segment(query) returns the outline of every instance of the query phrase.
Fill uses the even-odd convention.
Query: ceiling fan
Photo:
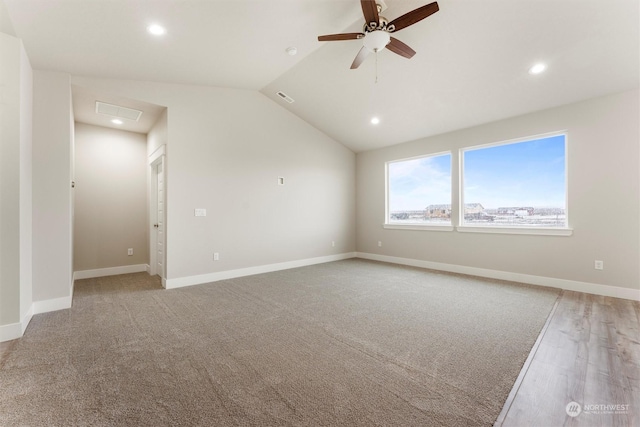
[[[318,41],[336,41],[362,39],[363,45],[352,64],[350,69],[355,69],[359,67],[366,57],[372,52],[376,53],[386,47],[386,48],[395,53],[406,58],[412,58],[416,52],[404,43],[389,35],[416,23],[426,18],[439,10],[437,1],[416,9],[401,16],[389,22],[385,17],[378,15],[381,10],[381,6],[377,4],[375,0],[360,0],[365,20],[362,33],[348,33],[318,36]]]

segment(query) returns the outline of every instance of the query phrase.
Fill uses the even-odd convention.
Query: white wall
[[[378,150],[357,154],[357,251],[364,253],[463,266],[633,289],[639,289],[640,230],[639,121],[638,91],[631,91],[543,111]],[[452,232],[395,230],[382,228],[385,215],[385,162],[405,158],[482,144],[562,130],[568,131],[568,197],[569,221],[574,233],[569,237],[484,234]],[[604,261],[605,269],[597,272],[593,266],[596,259]],[[378,241],[384,242],[382,247],[377,246]]]
[[[4,1],[0,0],[0,32],[10,36],[17,37],[11,21]]]
[[[167,144],[168,140],[168,113],[167,109],[165,109],[149,132],[147,136],[147,156],[152,155],[156,150],[162,146]]]
[[[148,264],[147,217],[147,135],[80,123],[75,123],[75,187],[74,264],[76,271],[90,270],[133,265]],[[133,256],[127,256],[127,248],[132,248],[134,252]]]
[[[167,223],[167,279],[173,279],[256,266],[348,253],[355,250],[355,154],[255,91],[157,83],[81,78],[73,77],[73,84],[166,106],[168,110]],[[194,208],[207,208],[207,217],[194,217]],[[286,185],[278,187],[277,176],[284,176]],[[213,252],[220,252],[220,261],[213,262]]]
[[[31,107],[32,103],[32,70],[21,41],[14,37],[0,33],[0,97],[1,101],[0,106],[0,340],[15,338],[20,335],[30,318],[32,299],[31,265],[32,247],[31,201],[32,165],[31,153],[32,145],[31,127],[32,123]]]
[[[21,46],[20,65],[20,97],[21,101],[20,106],[20,219],[20,318],[25,319],[32,306],[32,270],[33,266],[32,257],[33,247],[32,222],[32,133],[33,119],[32,115],[33,103],[33,72],[28,58],[23,46]]]
[[[34,71],[33,145],[33,301],[58,300],[62,305],[56,308],[64,308],[65,304],[70,304],[72,280],[72,236],[71,159],[73,132],[71,117],[71,97],[69,75],[65,73],[42,71]]]

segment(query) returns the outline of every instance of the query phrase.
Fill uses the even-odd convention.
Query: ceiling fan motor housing
[[[363,31],[365,34],[371,32],[379,30],[382,31],[386,31],[391,32],[395,29],[393,25],[389,25],[389,21],[383,16],[379,16],[379,20],[376,24],[376,22],[365,23],[363,26]]]

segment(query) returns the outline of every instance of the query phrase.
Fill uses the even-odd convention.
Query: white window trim
[[[461,232],[500,234],[539,235],[560,236],[571,236],[573,233],[573,229],[569,227],[568,179],[568,151],[569,139],[567,130],[561,130],[542,134],[502,141],[462,148],[458,150],[459,164],[459,203],[458,224],[463,224],[456,226],[456,230]],[[471,226],[465,225],[464,218],[464,152],[496,146],[512,144],[550,137],[564,135],[565,155],[565,214],[567,222],[567,226],[563,227],[520,227],[516,226],[512,227],[485,225],[487,226]]]
[[[413,224],[404,224],[386,223],[382,225],[384,229],[408,230],[423,231],[454,231],[455,227],[452,225],[442,225],[428,224],[422,225],[417,223]]]
[[[512,227],[478,226],[457,226],[456,229],[458,232],[473,233],[502,234],[533,235],[560,236],[570,236],[574,233],[572,228],[567,228],[533,227],[529,228],[521,227]]]

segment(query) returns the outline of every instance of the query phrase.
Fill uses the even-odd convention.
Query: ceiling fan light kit
[[[363,40],[363,46],[352,64],[351,69],[358,68],[369,53],[376,53],[385,48],[399,55],[409,59],[414,56],[416,52],[404,43],[390,35],[391,34],[416,23],[431,15],[440,9],[436,1],[407,13],[397,18],[390,22],[384,17],[379,15],[380,11],[383,10],[384,5],[377,4],[375,0],[360,0],[365,20],[362,33],[347,33],[319,36],[318,41]]]
[[[385,48],[389,44],[390,40],[390,36],[388,32],[381,30],[376,30],[366,34],[363,41],[363,45],[372,52],[377,52]]]

